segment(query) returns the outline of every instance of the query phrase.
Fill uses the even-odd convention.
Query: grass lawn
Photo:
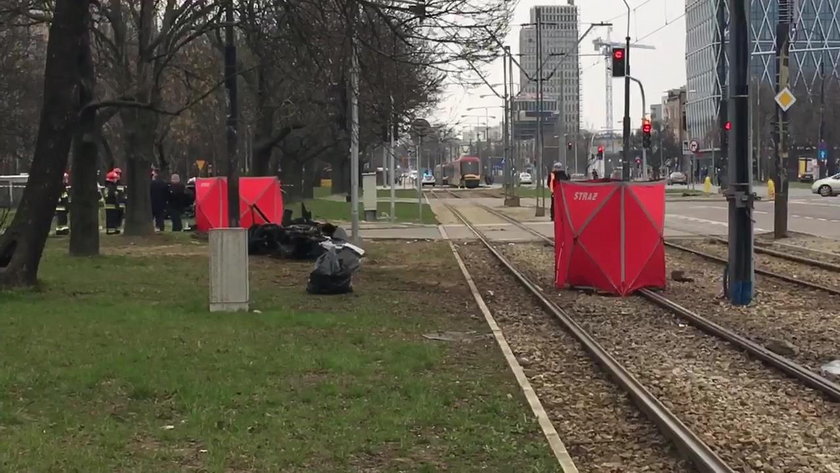
[[[351,217],[350,213],[351,207],[349,203],[342,201],[315,198],[317,199],[307,200],[304,203],[307,209],[311,211],[315,220],[338,221],[350,221]],[[414,203],[397,202],[395,205],[396,215],[396,220],[402,222],[418,222],[418,205]],[[427,224],[438,224],[437,220],[429,204],[423,203],[423,216],[422,223]],[[379,214],[386,213],[390,213],[390,203],[386,201],[379,201],[377,205]],[[300,203],[290,203],[286,206],[293,210],[296,217],[300,215]],[[364,217],[363,209],[360,205],[360,218]]]
[[[64,255],[66,240],[51,239],[41,267],[42,286],[37,290],[0,293],[0,472],[327,472],[350,471],[556,471],[556,465],[493,340],[459,343],[426,341],[421,335],[435,330],[488,331],[470,299],[445,243],[371,243],[352,295],[312,297],[303,291],[312,263],[251,258],[252,307],[262,313],[210,314],[206,311],[206,246],[181,235],[159,235],[142,241],[114,236],[102,239],[107,257],[73,260]]]
[[[398,187],[395,191],[395,198],[416,198],[417,194],[416,188],[406,188]],[[314,188],[314,197],[317,198],[327,197],[331,195],[331,189],[327,187]],[[379,199],[386,199],[390,197],[390,189],[377,189],[377,195]]]

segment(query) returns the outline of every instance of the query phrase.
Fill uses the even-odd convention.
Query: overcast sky
[[[631,42],[641,40],[641,44],[655,46],[655,50],[631,49],[632,74],[644,84],[648,106],[653,103],[660,103],[664,91],[685,85],[685,0],[628,0],[631,10],[630,24]],[[580,58],[581,75],[581,128],[586,129],[600,129],[605,126],[606,114],[604,59],[599,57],[585,56]],[[476,87],[466,92],[460,84],[447,87],[440,106],[434,116],[435,121],[468,126],[476,124],[474,118],[460,118],[464,114],[485,113],[466,110],[470,107],[501,105],[499,99],[479,97],[490,93],[488,87]],[[581,35],[590,23],[611,21],[613,25],[611,40],[623,42],[627,27],[627,10],[622,0],[575,0],[579,10]],[[518,39],[519,25],[530,21],[529,14],[530,8],[537,5],[566,5],[569,0],[519,0],[514,16],[512,29],[505,42],[517,53],[519,48]],[[620,121],[623,114],[624,93],[622,80],[613,78],[613,113],[615,121]],[[595,54],[593,40],[599,37],[606,38],[607,28],[595,27],[581,43],[580,54]],[[634,82],[631,95],[631,115],[633,126],[639,126],[641,103],[638,87]],[[500,59],[483,70],[490,84],[502,82],[502,63]],[[501,117],[501,108],[489,114]],[[515,81],[518,82],[518,71],[514,70]]]

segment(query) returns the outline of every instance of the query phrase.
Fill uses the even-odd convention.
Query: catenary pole
[[[623,0],[627,9],[627,27],[625,57],[625,75],[624,79],[625,98],[624,107],[623,130],[622,181],[626,181],[630,180],[630,135],[631,131],[630,126],[630,41],[630,22],[631,18],[630,11],[630,7],[626,0]]]
[[[229,227],[234,228],[239,227],[239,182],[238,137],[238,121],[239,111],[236,64],[236,50],[234,34],[234,13],[233,0],[228,0],[225,10],[225,67],[225,85],[228,97],[228,113],[226,121],[226,137],[228,204],[228,219]]]
[[[729,211],[729,241],[728,296],[732,304],[741,306],[751,304],[754,292],[753,229],[752,209],[753,197],[751,178],[752,168],[749,156],[749,84],[748,79],[750,50],[749,46],[748,11],[748,0],[730,0],[730,33],[729,56],[730,64],[728,93],[729,115],[732,119],[732,136],[727,154],[730,158],[728,199]]]

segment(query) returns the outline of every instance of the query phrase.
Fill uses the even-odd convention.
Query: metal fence
[[[26,182],[25,178],[22,179],[16,176],[9,178],[0,175],[0,209],[13,209],[17,207],[22,197]]]

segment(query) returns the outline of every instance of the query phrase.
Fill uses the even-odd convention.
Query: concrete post
[[[210,287],[209,308],[210,312],[225,312],[248,311],[250,298],[249,280],[248,231],[242,228],[221,228],[211,230],[209,234],[210,260]]]

